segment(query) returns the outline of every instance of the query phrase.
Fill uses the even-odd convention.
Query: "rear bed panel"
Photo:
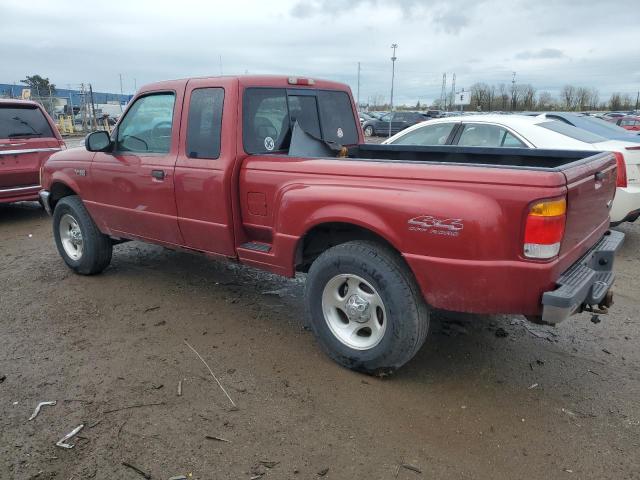
[[[611,202],[616,190],[616,162],[613,154],[604,153],[592,157],[591,161],[567,168],[563,172],[567,180],[568,191],[567,198],[567,218],[565,234],[561,249],[561,254],[571,251],[581,244],[599,225],[608,221]],[[586,250],[579,249],[576,256],[581,256]]]

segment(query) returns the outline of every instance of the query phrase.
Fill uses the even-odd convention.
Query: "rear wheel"
[[[60,200],[56,205],[53,216],[53,233],[58,251],[65,262],[71,269],[80,274],[89,275],[100,273],[109,265],[112,255],[112,243],[109,237],[101,233],[91,218],[86,208],[78,196],[68,196]]]
[[[410,360],[424,343],[428,331],[429,315],[427,307],[409,269],[398,254],[374,242],[362,241],[353,241],[333,247],[322,254],[311,266],[306,284],[305,301],[312,328],[322,347],[330,357],[345,367],[372,374],[389,374]]]

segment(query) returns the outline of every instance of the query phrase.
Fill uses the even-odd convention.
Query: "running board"
[[[241,245],[240,244],[240,248],[241,248],[254,251],[266,253],[270,252],[271,248],[271,245],[269,244],[254,242],[248,242]]]

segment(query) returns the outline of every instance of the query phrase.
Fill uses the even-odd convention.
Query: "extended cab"
[[[0,100],[0,203],[8,203],[22,201],[33,201],[39,199],[38,193],[41,188],[39,176],[41,167],[52,153],[64,149],[65,145],[53,121],[42,107],[36,102],[20,100]]]
[[[366,372],[391,372],[412,358],[427,337],[430,308],[476,313],[522,314],[537,322],[556,323],[583,309],[606,309],[611,302],[612,264],[624,234],[608,230],[609,211],[616,186],[616,159],[611,153],[479,148],[365,145],[349,87],[329,81],[267,76],[190,78],[151,84],[138,91],[110,138],[104,131],[88,135],[85,147],[54,154],[44,166],[42,200],[53,215],[53,231],[57,248],[69,267],[80,274],[98,274],[110,264],[113,245],[125,240],[138,240],[229,259],[290,277],[297,271],[307,272],[305,301],[312,328],[325,352],[344,366]]]

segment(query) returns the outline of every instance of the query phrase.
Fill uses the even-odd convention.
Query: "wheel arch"
[[[50,188],[50,205],[53,210],[58,201],[65,197],[73,195],[77,195],[77,191],[68,185],[64,182],[58,180],[53,182]]]
[[[339,221],[326,221],[310,226],[297,242],[294,259],[294,266],[297,271],[306,272],[315,259],[331,247],[354,240],[364,240],[376,243],[398,255],[406,265],[406,263],[399,249],[386,237],[368,226],[362,225],[355,222]]]

